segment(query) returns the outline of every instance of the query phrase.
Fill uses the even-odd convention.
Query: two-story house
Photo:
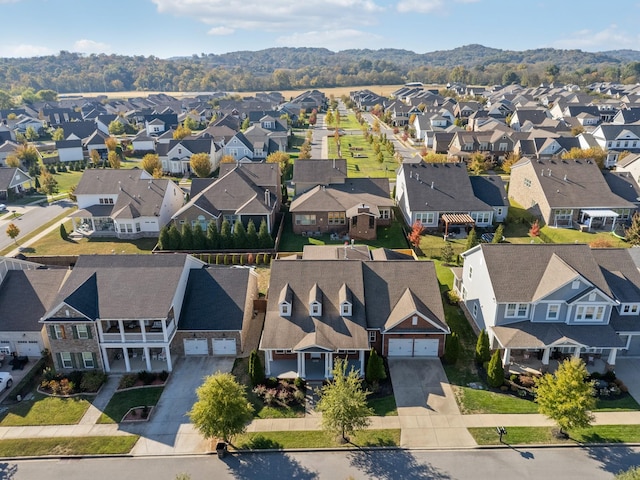
[[[555,244],[482,244],[463,253],[464,266],[454,270],[454,286],[479,329],[486,329],[492,348],[503,350],[503,364],[509,364],[512,355],[537,355],[543,366],[548,365],[550,359],[565,355],[593,357],[600,356],[611,368],[615,363],[617,354],[625,350],[636,354],[640,349],[640,274],[627,249],[591,249],[588,245],[574,244],[565,245]]]

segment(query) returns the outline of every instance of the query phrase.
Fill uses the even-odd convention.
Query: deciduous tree
[[[640,245],[640,214],[636,212],[632,218],[631,224],[629,228],[625,230],[625,238],[630,244],[635,246]]]
[[[115,152],[116,149],[118,145],[117,139],[112,136],[110,136],[106,138],[104,142],[106,147],[109,152]]]
[[[10,223],[7,227],[6,232],[7,236],[13,240],[17,245],[17,238],[20,233],[20,229],[14,223]]]
[[[120,157],[117,153],[116,151],[109,151],[108,154],[108,160],[111,168],[114,169],[119,169],[121,166],[121,162]]]
[[[120,135],[124,134],[125,130],[125,128],[124,124],[119,121],[115,120],[114,120],[109,123],[108,128],[109,133],[113,135]]]
[[[237,382],[232,374],[219,372],[205,378],[204,382],[196,391],[198,399],[188,414],[196,429],[207,439],[220,438],[225,442],[230,442],[232,437],[245,431],[247,423],[253,418],[253,408],[247,399],[245,387]]]
[[[411,232],[409,233],[407,237],[410,243],[414,247],[418,247],[420,243],[420,239],[422,235],[423,231],[423,225],[419,220],[413,223]]]
[[[319,390],[320,398],[317,404],[317,408],[322,414],[322,425],[325,430],[340,436],[343,442],[349,441],[347,436],[367,427],[371,421],[367,418],[373,414],[372,409],[367,406],[367,397],[369,393],[363,389],[361,380],[354,368],[347,374],[347,361],[341,358],[337,358],[332,372],[334,378]]]
[[[286,171],[290,164],[290,156],[287,152],[277,151],[268,155],[266,159],[266,163],[275,163],[279,164],[280,172],[283,173]]]
[[[192,132],[191,130],[183,125],[179,125],[176,129],[173,134],[173,139],[177,140],[181,140],[189,136],[191,136]]]
[[[64,140],[64,130],[62,127],[58,127],[52,134],[52,140],[55,141],[60,141]]]
[[[159,158],[159,154],[149,153],[142,158],[141,163],[141,168],[148,172],[149,174],[153,175],[157,168],[158,169],[162,170],[162,164]]]
[[[196,153],[191,156],[190,163],[191,170],[200,178],[204,178],[208,177],[211,173],[212,164],[209,155],[205,153]]]
[[[588,374],[585,364],[581,359],[574,357],[562,362],[554,374],[548,373],[536,380],[535,391],[539,412],[557,423],[561,433],[568,429],[575,428],[583,428],[589,426],[594,417],[591,412],[595,407],[595,389],[593,381],[587,381]]]
[[[58,182],[50,172],[43,168],[40,178],[41,190],[44,194],[48,195],[52,195],[58,192]]]

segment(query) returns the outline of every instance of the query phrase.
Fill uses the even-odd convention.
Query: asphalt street
[[[548,478],[591,480],[612,479],[615,473],[640,463],[640,448],[624,446],[610,447],[556,448],[514,448],[437,451],[360,451],[338,452],[262,453],[250,453],[231,455],[221,460],[214,456],[194,456],[36,460],[5,461],[0,464],[0,479],[13,480],[55,478],[104,480],[116,478],[131,479],[172,480],[180,473],[189,474],[191,480],[210,479],[258,479],[263,480],[362,479],[407,480],[417,479],[460,480],[506,479],[533,480]]]
[[[67,200],[63,200],[43,206],[37,206],[15,207],[7,205],[8,213],[0,218],[0,250],[1,250],[15,243],[6,234],[6,228],[10,223],[14,223],[20,229],[20,233],[16,240],[20,245],[20,240],[34,230],[47,223],[61,214],[66,211],[70,211],[73,204]],[[16,218],[12,218],[12,210],[21,215]]]

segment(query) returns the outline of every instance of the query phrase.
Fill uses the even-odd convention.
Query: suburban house
[[[483,227],[490,227],[494,221],[504,221],[507,211],[504,187],[498,178],[471,181],[464,163],[412,163],[404,162],[398,170],[396,180],[396,202],[407,224],[412,225],[418,221],[427,229],[444,229],[449,233],[448,225],[459,225]]]
[[[266,316],[260,347],[265,353],[265,371],[268,376],[285,377],[298,377],[315,380],[330,378],[335,358],[344,358],[363,376],[365,368],[365,354],[372,347],[385,356],[410,356],[438,357],[444,353],[444,339],[450,331],[446,323],[434,265],[430,262],[338,260],[275,260],[272,265]]]
[[[164,171],[175,174],[183,174],[191,172],[190,160],[192,155],[199,153],[203,153],[209,155],[212,171],[218,168],[222,154],[221,148],[216,144],[212,138],[185,138],[181,140],[171,140],[166,144],[159,143],[158,148],[159,157]]]
[[[69,139],[67,140],[60,140],[55,142],[55,147],[58,152],[58,157],[60,162],[67,162],[80,161],[84,160],[84,150],[82,140],[78,139]]]
[[[293,233],[304,235],[315,235],[329,233],[342,236],[347,235],[351,238],[371,240],[377,238],[377,226],[390,226],[393,218],[393,209],[394,203],[389,194],[389,183],[387,178],[344,178],[341,183],[326,185],[318,185],[295,197],[291,202],[289,210],[292,216]]]
[[[207,268],[190,270],[181,314],[178,323],[178,329],[171,346],[172,352],[178,355],[221,355],[234,356],[247,353],[255,345],[248,345],[248,337],[255,328],[253,319],[258,315],[253,303],[258,298],[257,275],[253,269],[208,266]]]
[[[110,169],[90,169],[84,171],[75,192],[79,209],[71,215],[75,230],[85,235],[94,236],[109,236],[121,238],[157,237],[163,226],[169,222],[172,216],[184,203],[183,193],[172,180],[154,178],[144,170],[135,168],[130,170]]]
[[[549,365],[549,361],[567,356],[582,357],[588,362],[601,357],[611,369],[619,353],[631,355],[640,355],[640,273],[627,249],[594,249],[582,244],[481,244],[463,253],[464,267],[454,269],[454,286],[479,329],[486,329],[492,348],[503,350],[503,362],[506,366],[515,359],[526,359],[536,355],[544,367]]]
[[[0,167],[6,167],[6,158],[14,154],[19,145],[13,141],[7,140],[3,142],[5,143],[0,144]]]
[[[262,221],[265,220],[269,233],[273,230],[280,207],[281,192],[279,166],[273,163],[263,164],[237,164],[222,164],[219,179],[197,179],[192,185],[191,197],[189,202],[173,214],[172,219],[179,228],[187,221],[193,226],[199,224],[205,232],[210,222],[215,222],[219,232],[222,224],[226,218],[232,225],[237,221],[241,221],[246,228],[251,219],[258,230]]]
[[[39,320],[55,297],[59,287],[68,272],[66,269],[44,268],[39,264],[7,257],[0,257],[0,357],[14,353],[18,355],[39,358],[42,351],[49,348],[48,336]]]
[[[605,166],[610,167],[615,166],[618,160],[619,155],[624,151],[632,153],[640,153],[640,124],[602,124],[596,127],[590,135],[600,147],[607,152],[607,157],[605,161]],[[588,135],[583,135],[580,137],[584,148],[588,148],[592,145],[587,144]]]
[[[29,175],[19,168],[7,167],[0,167],[0,200],[5,200],[16,197],[22,196],[25,191],[30,190],[34,188],[31,177]]]
[[[621,160],[617,161],[615,172],[621,172],[628,173],[636,182],[640,182],[640,153],[636,154],[630,154],[626,156]]]
[[[525,157],[512,166],[509,188],[509,197],[526,209],[539,216],[547,225],[558,227],[613,230],[617,223],[628,220],[636,210],[636,205],[612,192],[597,164],[590,160],[551,160],[531,159]]]
[[[322,159],[306,159],[298,162],[294,165],[293,172],[292,182],[295,192],[295,196],[299,195],[319,185],[323,186],[343,184],[347,178],[347,163],[346,159],[334,159],[330,160]]]

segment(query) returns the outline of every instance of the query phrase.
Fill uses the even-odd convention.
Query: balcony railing
[[[143,335],[139,328],[134,329],[126,329],[124,335],[124,343],[138,343],[143,342]],[[115,329],[110,329],[109,333],[103,333],[103,343],[122,343],[122,335]],[[162,331],[153,330],[155,331],[147,331],[145,335],[146,338],[145,343],[153,343],[164,342],[164,336]],[[167,327],[167,336],[169,340],[176,328],[174,322],[171,325]]]

